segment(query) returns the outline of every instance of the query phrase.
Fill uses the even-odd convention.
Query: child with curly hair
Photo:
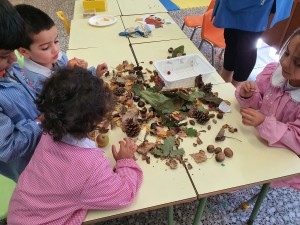
[[[102,80],[92,75],[88,70],[79,69],[61,69],[54,73],[47,81],[37,103],[38,108],[44,116],[41,125],[44,131],[41,139],[30,162],[20,177],[19,181],[11,199],[8,216],[8,224],[14,225],[19,224],[25,225],[44,224],[81,224],[89,209],[103,210],[120,208],[129,205],[135,197],[141,185],[143,173],[133,158],[137,147],[133,141],[127,138],[120,142],[120,148],[117,153],[116,147],[112,145],[112,152],[116,162],[115,170],[111,168],[109,161],[95,145],[95,141],[89,140],[88,135],[112,108],[112,95]]]
[[[280,63],[272,63],[266,66],[264,70],[259,74],[255,82],[246,81],[235,91],[236,97],[242,107],[241,112],[243,124],[255,127],[260,136],[267,141],[270,146],[286,148],[293,151],[300,157],[300,29],[297,29],[288,40],[281,51]],[[272,183],[272,187],[291,187],[300,190],[300,176],[294,177]]]

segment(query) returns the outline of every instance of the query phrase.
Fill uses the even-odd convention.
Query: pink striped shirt
[[[133,159],[123,159],[116,162],[115,170],[113,171],[108,160],[99,149],[95,148],[80,147],[60,142],[53,141],[52,137],[48,135],[43,135],[30,162],[20,177],[17,186],[10,203],[8,215],[8,224],[13,225],[20,224],[24,225],[47,224],[55,224],[59,225],[66,224],[81,224],[86,216],[87,210],[92,209],[104,210],[120,208],[129,205],[135,197],[141,185],[143,174],[140,168]]]

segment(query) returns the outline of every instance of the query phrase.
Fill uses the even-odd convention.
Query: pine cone
[[[203,87],[204,83],[202,79],[202,75],[201,74],[199,75],[195,78],[195,86],[199,88],[200,89]]]
[[[126,133],[128,137],[135,137],[139,135],[141,128],[140,129],[140,125],[136,120],[135,122],[132,118],[128,118],[125,122],[125,133]]]
[[[118,96],[122,96],[126,91],[127,90],[123,87],[118,87],[113,90],[114,95]]]
[[[203,125],[208,122],[210,118],[208,113],[200,111],[195,111],[193,116],[197,121],[199,124]]]
[[[210,83],[206,83],[208,84],[204,84],[202,88],[205,93],[210,93],[212,89],[212,84]]]

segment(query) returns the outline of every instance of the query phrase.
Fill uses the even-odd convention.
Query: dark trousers
[[[250,74],[253,69],[256,62],[257,55],[257,51],[256,44],[258,39],[259,39],[263,32],[251,32],[235,29],[225,28],[224,32],[224,36],[226,45],[224,56],[224,68],[229,71],[234,71],[233,76],[233,80],[240,82],[247,80]]]

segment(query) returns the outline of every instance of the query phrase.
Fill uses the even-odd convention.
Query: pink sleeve
[[[81,194],[81,203],[85,209],[114,209],[124,207],[128,205],[132,202],[136,195],[140,187],[142,182],[143,174],[141,169],[133,159],[128,159],[118,160],[115,169],[115,173],[112,169],[107,158],[101,157],[102,159],[95,161],[99,163],[96,167],[87,181]]]
[[[239,94],[240,92],[240,87],[236,88],[235,95],[237,100],[241,106],[242,108],[246,108],[250,107],[254,109],[259,109],[261,106],[263,97],[267,89],[269,88],[270,84],[270,80],[272,76],[273,72],[274,72],[278,65],[278,63],[269,63],[264,69],[257,77],[256,82],[255,80],[256,89],[252,97],[246,99],[241,97]]]
[[[260,136],[267,141],[270,146],[288,148],[292,150],[298,155],[300,155],[300,115],[299,115],[296,121],[285,124],[281,122],[277,121],[275,117],[268,116],[263,123],[256,127],[256,129]]]

